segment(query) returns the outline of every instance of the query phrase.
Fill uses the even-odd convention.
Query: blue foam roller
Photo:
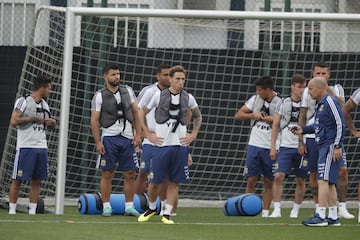
[[[123,194],[111,194],[110,197],[110,204],[112,208],[113,214],[124,214],[125,210],[125,195]]]
[[[235,196],[230,198],[224,203],[223,212],[225,216],[236,216],[240,215],[240,213],[237,205],[237,201],[239,197],[240,196]]]
[[[240,196],[237,203],[238,203],[238,207],[242,216],[255,216],[261,212],[262,210],[262,202],[260,198],[256,194],[248,193],[249,194],[244,194]]]
[[[102,214],[103,204],[100,193],[90,194],[86,193],[81,195],[78,200],[78,210],[80,214]],[[125,194],[110,194],[110,203],[112,208],[113,214],[125,214]],[[142,194],[135,194],[133,202],[134,202],[134,207],[139,213],[143,213],[147,210],[148,206],[148,197],[146,193]],[[160,199],[158,198],[156,203],[159,210],[161,205]]]
[[[101,214],[102,212],[102,202],[100,196],[97,194],[84,194],[80,196],[78,200],[78,210],[80,214]]]
[[[223,209],[223,212],[225,216],[255,216],[261,212],[262,208],[262,203],[261,199],[255,194],[249,193],[248,194],[244,194],[237,196],[232,197],[225,201]]]
[[[148,206],[148,198],[146,194],[145,193],[143,194],[135,194],[134,197],[134,206],[136,210],[140,213],[143,213],[147,210]]]

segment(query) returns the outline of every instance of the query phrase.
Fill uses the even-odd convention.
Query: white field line
[[[79,224],[112,224],[135,225],[141,225],[148,224],[159,225],[157,224],[165,225],[160,222],[150,222],[142,223],[134,222],[108,221],[87,221],[65,220],[18,220],[4,219],[0,219],[0,223],[49,223],[49,224],[53,223],[60,224],[58,223]],[[297,226],[306,227],[301,224],[290,224],[278,222],[279,223],[236,223],[232,222],[224,223],[220,223],[190,222],[176,222],[175,225],[202,225],[207,226],[205,225],[214,226],[257,226]],[[359,227],[360,224],[342,224],[341,227]]]

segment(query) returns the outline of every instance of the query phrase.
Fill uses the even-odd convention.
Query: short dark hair
[[[39,75],[35,77],[33,83],[33,90],[35,91],[41,88],[42,87],[47,87],[49,83],[50,84],[51,84],[51,80],[49,76],[45,75]]]
[[[181,65],[177,65],[175,66],[174,66],[171,68],[169,73],[170,77],[173,77],[176,72],[183,72],[185,75],[186,76],[187,74],[186,70]]]
[[[329,66],[326,62],[320,61],[316,62],[313,66],[313,69],[314,71],[315,67],[325,68],[329,68]]]
[[[110,64],[105,65],[103,69],[103,74],[107,74],[109,71],[110,70],[119,70],[119,66],[117,64],[113,63],[108,63]]]
[[[302,84],[306,82],[306,78],[301,74],[294,74],[291,78],[291,83],[292,85],[298,83]]]
[[[160,64],[157,68],[156,74],[157,74],[161,73],[163,69],[169,69],[172,67],[168,64]]]
[[[262,76],[258,78],[255,82],[255,86],[264,88],[265,89],[269,89],[273,90],[274,88],[274,83],[271,77],[267,75],[263,76]]]

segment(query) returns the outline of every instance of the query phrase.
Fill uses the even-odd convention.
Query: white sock
[[[9,203],[9,213],[16,213],[16,209],[17,203]]]
[[[339,210],[346,210],[346,202],[339,202],[338,207],[339,205]]]
[[[274,205],[274,211],[279,211],[280,213],[281,207],[281,203],[279,202],[275,202],[273,203]]]
[[[269,210],[262,210],[262,217],[268,217],[269,215]]]
[[[294,211],[295,210],[299,210],[301,206],[301,204],[298,204],[294,203],[293,206]]]
[[[336,219],[338,218],[337,211],[337,207],[336,205],[334,206],[330,206],[329,208],[329,212],[328,217],[331,219]]]
[[[133,208],[133,202],[125,202],[125,210],[130,209],[128,208]]]
[[[318,207],[318,212],[317,213],[319,214],[320,218],[325,219],[326,213],[326,207]]]
[[[173,208],[173,205],[167,204],[165,204],[165,209],[163,215],[170,215]]]
[[[36,214],[37,203],[29,203],[29,214]]]
[[[318,213],[319,211],[319,204],[315,204],[315,212]]]
[[[297,213],[298,213],[299,210],[301,206],[302,205],[294,203],[293,205],[293,209],[292,210]]]
[[[149,200],[149,209],[151,210],[155,210],[156,208],[156,201],[154,202],[150,202]]]
[[[110,202],[104,202],[103,204],[103,208],[107,208],[107,207],[111,208],[111,206]]]

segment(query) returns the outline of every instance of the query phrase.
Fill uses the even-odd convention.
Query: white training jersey
[[[164,143],[160,146],[166,146],[181,145],[180,138],[186,137],[187,130],[187,126],[183,125],[180,123],[177,128],[175,132],[172,132],[174,126],[177,120],[175,119],[169,119],[163,124],[159,124],[155,122],[156,124],[155,134],[159,137],[164,138]],[[151,100],[146,107],[147,108],[152,110],[159,106],[160,98],[160,91],[156,92]],[[189,109],[193,109],[199,107],[194,97],[189,93]],[[172,104],[176,105],[180,104],[180,94],[175,95],[171,94],[171,100]],[[177,115],[177,112],[171,112],[172,115]],[[174,111],[179,111],[178,109]]]
[[[284,128],[281,130],[280,135],[281,133],[280,147],[293,148],[298,148],[298,143],[299,139],[298,135],[294,134],[290,131],[291,127],[298,125],[298,121],[300,110],[301,102],[296,102],[292,101],[292,108],[290,121],[288,125]],[[281,116],[284,112],[283,106],[284,106],[282,101],[281,100],[278,108],[277,106],[276,112]]]
[[[102,137],[107,136],[115,136],[120,134],[125,137],[131,139],[133,138],[133,132],[132,123],[127,120],[125,122],[125,129],[124,126],[124,119],[119,119],[111,126],[107,128],[101,128],[102,132]],[[101,112],[101,107],[103,99],[102,100],[102,95],[101,90],[100,90],[95,93],[95,94],[92,100],[91,107],[91,111]],[[136,100],[135,94],[132,88],[126,85],[126,87],[129,93],[130,98],[130,102],[131,104],[137,101]],[[118,91],[112,96],[114,96],[118,104],[122,101],[121,100],[120,91]]]
[[[29,127],[25,128],[17,127],[17,140],[16,149],[18,150],[21,148],[47,148],[46,131],[46,127],[42,124],[38,124],[34,121]],[[49,112],[50,112],[48,104],[44,101],[40,101],[40,103],[36,103],[36,112],[32,114],[43,118],[49,118],[50,116]],[[13,111],[19,111],[23,114],[27,107],[27,102],[25,97],[21,97],[16,100]]]
[[[149,104],[154,95],[158,92],[161,92],[160,88],[159,88],[157,83],[155,83],[150,85],[143,88],[137,97],[139,109],[141,109]],[[149,131],[154,132],[155,132],[156,128],[155,113],[155,108],[153,108],[147,113],[146,117],[146,121]],[[143,143],[144,144],[149,144],[154,145],[146,138],[144,138]]]
[[[248,144],[254,146],[269,149],[271,148],[271,134],[272,130],[271,125],[263,121],[256,121],[251,130],[250,137]],[[252,110],[253,112],[255,103],[256,95],[253,95],[245,104],[245,105],[251,112]],[[269,109],[270,105],[270,103],[266,101],[264,101],[264,107],[268,109]]]
[[[309,93],[308,87],[307,86],[304,90],[301,101],[301,107],[305,108],[309,108],[309,106],[310,102],[311,102],[316,105],[315,101],[310,101],[311,97]],[[336,96],[344,98],[345,96],[343,87],[339,84],[334,85],[336,86],[330,86],[330,88]],[[315,116],[312,117],[312,118],[306,121],[306,125],[309,125],[314,124],[315,120]],[[315,134],[307,134],[306,133],[305,138],[315,138]]]
[[[355,90],[352,94],[350,98],[353,100],[356,105],[359,105],[360,103],[360,88],[359,88]]]

